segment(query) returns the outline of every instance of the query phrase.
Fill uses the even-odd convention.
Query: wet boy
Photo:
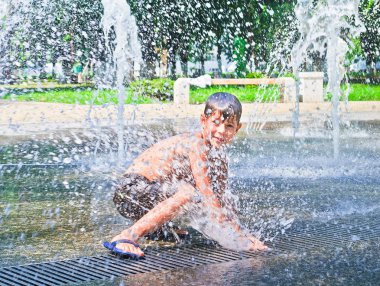
[[[217,93],[210,96],[207,101],[204,112],[200,117],[202,132],[177,135],[157,143],[138,156],[127,170],[120,185],[116,190],[114,201],[118,210],[122,215],[135,221],[133,225],[113,238],[111,243],[105,242],[104,246],[119,254],[124,254],[134,257],[139,257],[145,255],[136,242],[142,237],[157,230],[166,223],[179,215],[190,205],[195,205],[200,209],[206,210],[207,220],[214,224],[222,225],[233,232],[237,238],[236,243],[243,245],[245,250],[262,250],[268,248],[256,238],[242,230],[233,208],[228,205],[224,199],[224,195],[227,187],[228,171],[227,159],[224,148],[233,138],[241,126],[240,119],[243,107],[235,96],[227,93]]]

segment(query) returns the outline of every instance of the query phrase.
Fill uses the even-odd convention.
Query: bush
[[[352,71],[347,73],[347,76],[350,83],[358,83],[369,84],[367,83],[375,84],[379,84],[380,82],[380,72],[374,71],[376,72],[370,72],[360,71],[354,72],[356,71]]]
[[[134,94],[131,96],[153,98],[157,99],[161,101],[166,101],[173,100],[173,95],[174,81],[170,79],[162,78],[157,78],[159,79],[141,80],[134,81],[130,83],[129,90]]]
[[[261,72],[249,72],[251,73],[247,73],[246,78],[263,78],[266,76]]]
[[[296,76],[292,73],[290,72],[286,72],[280,77],[288,77],[292,78],[296,80]]]
[[[236,76],[234,72],[223,72],[221,77],[224,78],[236,78]]]

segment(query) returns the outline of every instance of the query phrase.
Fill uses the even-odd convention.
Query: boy
[[[241,126],[240,120],[242,111],[242,107],[239,101],[234,95],[226,93],[215,93],[208,98],[204,112],[200,118],[202,131],[194,134],[183,134],[171,137],[152,146],[135,159],[131,166],[127,169],[122,182],[115,192],[114,202],[119,212],[124,216],[136,220],[133,225],[113,238],[111,243],[105,241],[104,246],[116,253],[123,254],[136,258],[145,256],[137,243],[139,239],[156,230],[174,218],[193,207],[199,211],[205,211],[201,215],[208,221],[232,233],[235,239],[233,243],[235,249],[254,250],[263,250],[268,248],[264,244],[254,237],[241,229],[234,209],[225,198],[225,193],[227,186],[228,169],[227,160],[224,148],[233,138]]]

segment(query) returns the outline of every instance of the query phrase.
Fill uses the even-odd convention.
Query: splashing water
[[[332,116],[333,136],[334,158],[337,159],[339,155],[339,100],[341,93],[340,88],[340,84],[345,75],[345,69],[343,65],[345,55],[352,38],[358,37],[363,27],[358,15],[358,9],[359,1],[337,0],[332,0],[322,1],[315,5],[313,0],[299,0],[295,9],[295,13],[299,24],[298,28],[300,35],[298,42],[294,46],[291,53],[292,57],[292,66],[294,74],[298,77],[300,68],[303,63],[312,64],[311,54],[313,53],[326,58],[327,62],[327,71],[328,83],[327,92],[331,92],[332,96]],[[295,113],[294,116],[294,133],[298,132],[299,105],[300,91],[299,82],[297,82],[296,92],[297,92]]]
[[[131,71],[133,71],[134,65],[141,63],[141,48],[137,36],[137,28],[134,17],[131,14],[130,8],[126,1],[121,0],[111,1],[103,0],[102,3],[104,7],[104,14],[102,19],[103,29],[105,33],[106,42],[112,56],[112,60],[113,64],[110,72],[115,74],[116,80],[115,84],[118,91],[118,125],[118,160],[119,166],[124,160],[124,153],[125,151],[123,135],[124,131],[124,112],[125,90],[124,83],[131,81]],[[110,32],[114,32],[115,36],[115,40],[111,43],[110,38]],[[114,50],[111,48],[114,44]]]
[[[1,19],[7,15],[8,13],[9,3],[10,5],[9,1],[2,0],[1,2],[0,0],[0,19]]]

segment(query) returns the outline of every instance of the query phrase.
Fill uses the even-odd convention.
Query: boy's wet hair
[[[205,104],[204,114],[207,118],[211,115],[216,111],[220,111],[222,113],[223,121],[233,116],[239,124],[242,112],[242,106],[239,100],[233,95],[229,93],[221,92],[210,95]]]

